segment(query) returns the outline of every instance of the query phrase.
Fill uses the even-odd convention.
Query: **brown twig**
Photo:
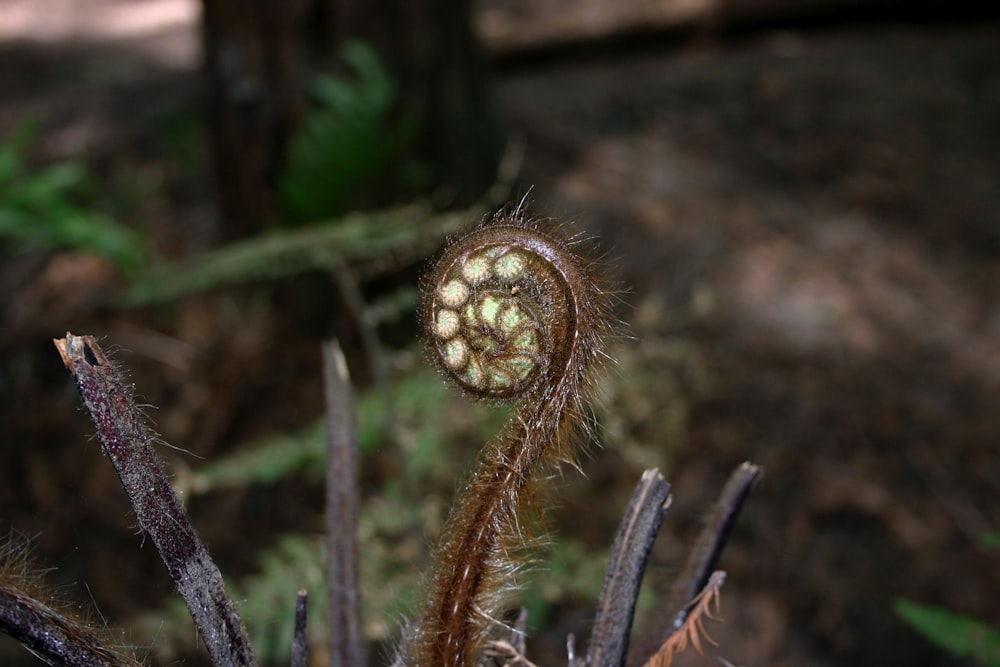
[[[296,600],[294,628],[290,662],[290,667],[307,667],[309,650],[307,619],[308,601],[308,593],[304,588],[297,592]]]
[[[328,555],[327,578],[330,627],[329,650],[331,667],[362,667],[365,663],[363,635],[361,627],[356,535],[359,489],[359,467],[357,450],[353,393],[345,360],[337,341],[328,341],[322,347],[323,374],[329,449],[326,497]]]
[[[256,659],[243,625],[225,588],[221,574],[199,539],[172,488],[153,448],[151,436],[133,399],[131,387],[126,383],[92,336],[77,336],[67,333],[65,338],[53,340],[65,364],[74,376],[85,406],[89,412],[104,452],[111,461],[131,501],[141,529],[150,536],[179,592],[185,601],[214,664],[220,667],[242,667],[256,665]]]
[[[623,665],[626,657],[636,601],[651,549],[666,514],[670,501],[670,486],[656,468],[645,471],[634,492],[618,530],[605,576],[588,653],[585,664],[600,667],[612,667]]]

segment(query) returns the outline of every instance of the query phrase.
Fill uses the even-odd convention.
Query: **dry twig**
[[[345,359],[338,343],[332,340],[324,344],[322,350],[324,387],[329,450],[326,497],[328,562],[327,569],[330,667],[358,667],[365,664],[363,631],[361,627],[360,598],[358,582],[358,552],[356,532],[359,498],[359,465],[356,438],[354,398]]]
[[[670,504],[670,486],[655,467],[644,472],[620,524],[607,569],[585,664],[603,667],[616,667],[625,663],[635,606],[650,552]]]
[[[538,667],[525,657],[523,653],[510,642],[505,640],[492,640],[486,642],[483,655],[489,657],[504,658],[503,667]]]
[[[689,605],[697,594],[708,587],[709,578],[715,568],[739,514],[749,494],[762,479],[764,471],[761,466],[745,461],[733,471],[712,509],[683,569],[668,597],[670,609],[677,610],[672,629],[677,629],[684,623]]]
[[[308,595],[306,590],[300,589],[296,595],[295,618],[290,663],[290,667],[307,667],[309,653],[307,616],[308,602]]]
[[[246,667],[258,664],[245,629],[225,588],[221,574],[198,537],[171,486],[153,447],[153,437],[148,430],[141,412],[134,402],[132,390],[92,336],[77,336],[67,333],[65,338],[54,341],[66,367],[74,376],[84,404],[92,419],[104,453],[110,459],[131,501],[141,529],[150,536],[179,592],[185,601],[214,664],[218,667]]]

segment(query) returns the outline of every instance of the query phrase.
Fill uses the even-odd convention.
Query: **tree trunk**
[[[304,62],[298,31],[307,0],[270,1],[266,0],[203,0],[202,36],[210,147],[219,205],[226,237],[240,237],[259,229],[263,222],[276,214],[275,188],[286,145],[301,112],[303,101],[301,79]]]

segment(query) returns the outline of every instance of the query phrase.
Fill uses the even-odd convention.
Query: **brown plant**
[[[727,574],[723,571],[714,571],[703,589],[691,602],[687,609],[687,613],[682,624],[665,640],[657,652],[645,663],[642,667],[670,667],[675,657],[686,650],[689,644],[699,652],[703,654],[702,639],[715,646],[719,646],[707,632],[704,626],[706,620],[721,622],[719,615],[721,602],[720,593]]]

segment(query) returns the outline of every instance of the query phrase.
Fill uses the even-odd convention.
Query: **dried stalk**
[[[683,570],[669,596],[670,609],[677,610],[672,630],[680,628],[685,621],[690,603],[707,585],[740,512],[750,492],[763,476],[763,467],[745,461],[733,471],[714,506]]]
[[[625,664],[636,602],[650,552],[670,504],[670,486],[656,468],[644,471],[620,524],[606,572],[589,649],[585,664],[603,667],[614,667]]]
[[[329,641],[330,667],[362,667],[365,663],[363,635],[361,625],[356,533],[359,496],[359,466],[357,449],[353,393],[345,360],[337,341],[329,341],[322,346],[323,376],[329,449],[326,492],[328,566],[327,577],[330,637]]]
[[[77,336],[67,333],[65,338],[54,341],[66,367],[74,376],[85,406],[91,417],[105,453],[111,461],[131,501],[141,529],[150,536],[179,592],[187,605],[214,664],[219,667],[248,667],[258,664],[245,629],[225,588],[221,574],[199,539],[172,488],[153,448],[151,436],[133,399],[131,386],[126,383],[92,336]]]
[[[298,591],[296,599],[294,629],[290,663],[290,667],[307,667],[309,651],[307,618],[308,602],[308,593],[303,589]]]

